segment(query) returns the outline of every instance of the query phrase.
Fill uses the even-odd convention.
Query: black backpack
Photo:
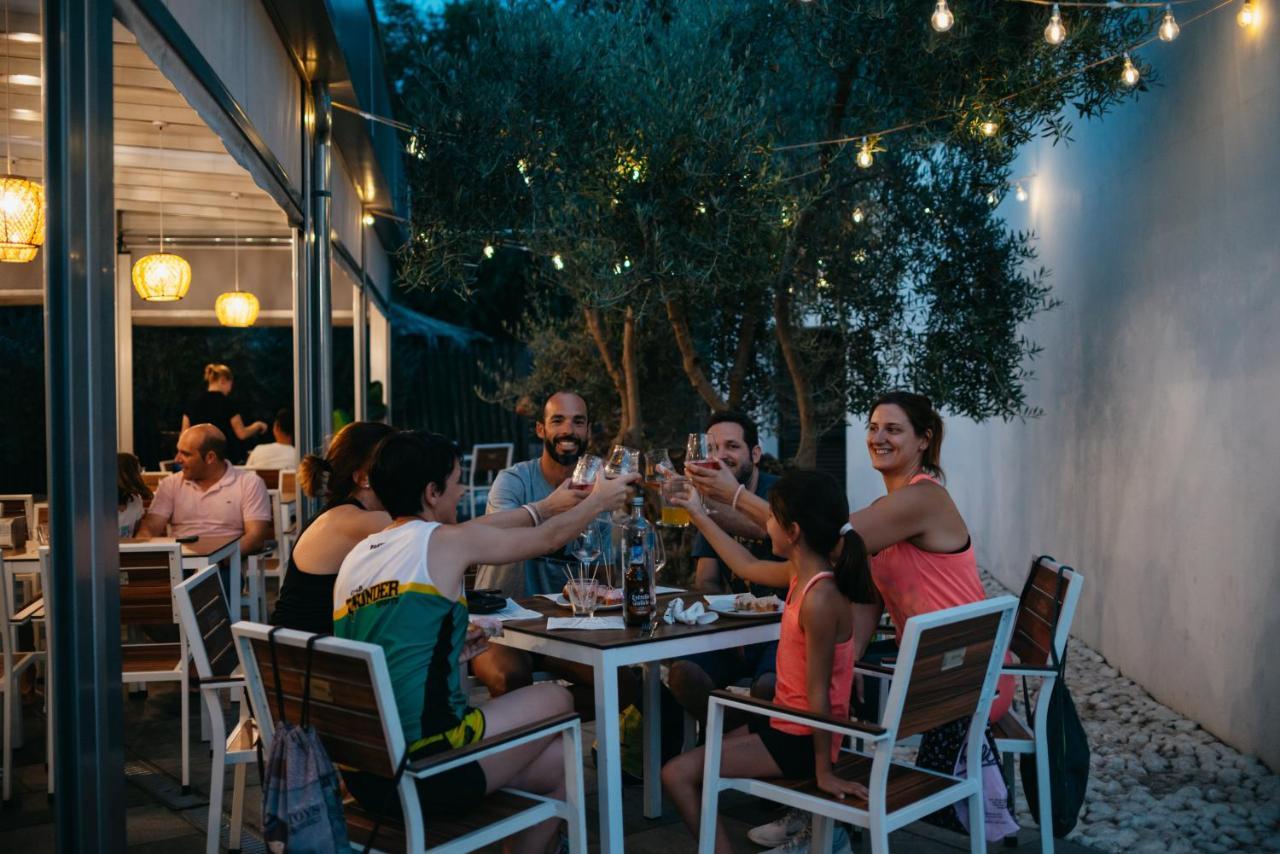
[[[1062,660],[1058,660],[1056,650],[1051,647],[1052,666],[1057,670],[1057,677],[1049,697],[1046,724],[1047,752],[1053,837],[1063,838],[1074,829],[1085,800],[1090,766],[1090,751],[1086,735],[1065,682],[1065,646]],[[1025,794],[1031,814],[1039,821],[1039,794],[1035,753],[1021,755],[1020,766]],[[1031,713],[1025,676],[1023,686],[1025,708]],[[1058,576],[1058,596],[1059,602],[1064,581],[1061,567]],[[1055,629],[1060,613],[1054,616]]]

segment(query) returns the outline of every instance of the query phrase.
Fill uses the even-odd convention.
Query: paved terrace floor
[[[204,851],[210,761],[206,746],[198,740],[199,719],[197,697],[192,695],[192,795],[181,796],[179,758],[179,697],[175,686],[155,685],[147,695],[130,696],[125,702],[128,851],[138,854]],[[28,697],[24,707],[25,745],[15,753],[15,802],[0,814],[0,851],[43,852],[55,850],[52,808],[45,796],[46,775],[43,764],[44,720],[37,698]],[[661,819],[643,819],[640,786],[624,788],[626,850],[640,854],[672,854],[695,851],[694,840],[668,803]],[[761,850],[746,838],[747,830],[754,824],[781,814],[771,804],[731,792],[723,799],[725,820],[736,850],[747,852]],[[891,835],[894,854],[923,854],[968,851],[967,838],[920,823]],[[249,766],[242,851],[247,854],[266,851],[256,830],[260,825],[261,794],[255,765]],[[588,759],[585,780],[588,797],[588,823],[592,851],[597,851],[596,777]],[[990,845],[991,852],[1039,851],[1038,836],[1033,830],[1023,829],[1017,850]],[[1082,854],[1095,849],[1061,841],[1057,849],[1062,854]],[[584,748],[594,740],[594,723],[584,727]],[[228,773],[224,808],[230,813],[231,780]],[[227,842],[224,816],[223,847]]]

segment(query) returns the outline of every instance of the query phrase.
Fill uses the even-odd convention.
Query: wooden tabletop
[[[232,542],[240,540],[240,535],[206,536],[198,537],[194,542],[182,543],[182,556],[191,558],[206,557],[222,549]],[[149,544],[166,545],[175,543],[175,537],[152,537],[150,538],[128,538],[120,540],[121,544]]]
[[[504,630],[524,633],[601,649],[608,649],[682,637],[689,637],[738,629],[754,624],[780,621],[781,613],[763,614],[758,617],[733,617],[721,615],[715,622],[705,625],[661,624],[654,635],[642,628],[626,628],[619,630],[547,630],[545,617],[572,617],[571,609],[560,606],[542,597],[533,597],[517,600],[520,606],[543,613],[545,618],[503,621]],[[657,619],[660,621],[670,599],[682,598],[688,603],[699,595],[689,592],[658,596]],[[595,616],[622,616],[622,609],[614,611],[597,611]]]

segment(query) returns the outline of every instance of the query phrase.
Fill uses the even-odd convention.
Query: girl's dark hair
[[[389,436],[378,444],[369,473],[371,486],[385,509],[393,518],[419,515],[423,509],[423,494],[430,483],[443,492],[448,477],[462,456],[454,443],[441,435],[424,431],[405,431]]]
[[[849,520],[849,507],[844,491],[830,475],[812,470],[793,470],[784,474],[769,492],[769,501],[774,517],[783,526],[798,525],[806,544],[820,555],[831,555],[843,540],[843,544],[834,566],[835,582],[841,593],[855,603],[872,604],[880,601],[872,580],[865,545],[857,532],[852,530],[842,536],[839,532]]]
[[[897,406],[903,410],[916,434],[928,438],[928,444],[923,453],[921,468],[926,472],[945,482],[945,475],[940,464],[941,448],[944,435],[943,421],[927,396],[905,391],[892,391],[883,394],[874,402],[869,411],[872,415],[877,407],[888,404]]]
[[[301,461],[298,468],[298,483],[307,496],[322,499],[327,506],[347,500],[356,490],[355,475],[357,471],[368,466],[379,442],[396,431],[382,422],[357,421],[344,426],[333,438],[324,457],[309,453]]]
[[[122,506],[128,503],[129,498],[135,495],[139,496],[145,501],[154,497],[142,477],[141,463],[134,454],[122,452],[117,454],[117,475],[118,505]]]

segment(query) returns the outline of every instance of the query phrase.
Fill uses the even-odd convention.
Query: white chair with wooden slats
[[[43,653],[32,650],[18,651],[18,629],[30,621],[41,603],[37,601],[29,604],[16,614],[12,611],[10,599],[12,592],[7,584],[0,584],[0,701],[3,705],[3,728],[0,732],[3,743],[3,753],[0,771],[3,775],[2,794],[6,806],[12,798],[13,765],[12,756],[14,748],[19,745],[20,733],[21,675],[43,658]],[[3,560],[0,556],[0,577],[4,576]]]
[[[1013,709],[992,725],[997,747],[1005,760],[1005,776],[1010,786],[1010,800],[1014,798],[1014,754],[1032,754],[1036,755],[1037,793],[1050,792],[1046,733],[1049,698],[1060,675],[1058,663],[1062,661],[1084,579],[1079,573],[1048,556],[1040,556],[1032,561],[1031,568],[1020,597],[1017,615],[1009,650],[1017,656],[1019,662],[1003,666],[1003,674],[1039,680],[1039,690],[1029,726],[1027,709],[1021,717]],[[1042,852],[1053,852],[1051,798],[1041,795],[1038,805]]]
[[[1003,656],[1011,633],[1017,600],[1010,596],[1002,597],[917,616],[907,621],[881,725],[809,713],[721,691],[713,692],[708,712],[699,852],[714,852],[719,792],[734,789],[814,814],[812,851],[829,851],[836,820],[867,828],[873,854],[887,853],[889,833],[946,806],[967,800],[970,818],[970,850],[975,854],[986,852],[980,756],[985,727]],[[725,711],[728,707],[829,731],[836,738],[854,739],[869,746],[866,751],[844,748],[833,769],[839,777],[861,783],[868,788],[868,798],[850,796],[840,799],[819,789],[813,780],[723,778],[719,775]],[[893,758],[894,747],[902,740],[963,718],[971,719],[966,744],[967,767],[963,775],[942,774]]]
[[[469,518],[475,518],[483,513],[489,489],[498,473],[511,466],[514,450],[513,443],[491,443],[473,445],[469,469],[466,474],[466,488],[464,500],[468,508]]]
[[[178,642],[125,642],[122,647],[121,657],[124,683],[175,682],[179,685],[181,725],[181,784],[184,795],[190,791],[189,706],[188,686],[189,678],[187,637],[177,611],[173,591],[183,580],[181,545],[175,544],[121,543],[119,547],[120,579],[120,613],[122,626],[152,627],[172,624],[178,627]]]
[[[576,714],[569,713],[408,764],[397,786],[401,816],[383,816],[373,850],[459,854],[481,848],[553,817],[567,821],[572,854],[583,854],[587,851],[582,775],[580,727]],[[299,721],[303,704],[303,685],[310,672],[310,720],[333,763],[393,780],[406,749],[382,647],[372,644],[326,637],[315,639],[308,669],[307,642],[315,635],[282,628],[275,633],[275,657],[280,669],[284,709],[276,698],[270,626],[240,621],[232,627],[244,667],[249,695],[265,748],[269,748],[276,720]],[[552,734],[562,738],[567,796],[563,801],[505,788],[488,796],[463,816],[433,819],[424,824],[415,781]],[[363,850],[378,818],[353,802],[343,805],[352,849]]]
[[[211,565],[174,587],[174,599],[195,666],[204,707],[212,728],[211,746],[212,756],[206,852],[215,854],[219,851],[226,765],[233,765],[233,789],[229,841],[229,850],[239,851],[247,764],[256,761],[257,730],[244,697],[245,679],[231,631],[231,616],[217,567]],[[228,734],[222,703],[223,691],[227,693],[240,710],[239,718]]]

